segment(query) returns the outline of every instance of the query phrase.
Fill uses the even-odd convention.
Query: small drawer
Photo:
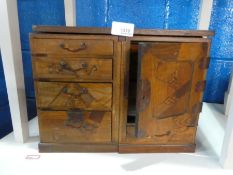
[[[36,87],[37,105],[38,108],[49,109],[60,110],[77,109],[98,110],[111,110],[112,102],[112,83],[72,83],[50,82],[35,82]]]
[[[46,54],[44,53],[51,54],[67,54],[86,55],[106,55],[110,56],[113,55],[113,41],[111,40],[86,40],[66,39],[38,39],[32,38],[31,41],[31,52],[35,54]]]
[[[43,143],[92,143],[105,142],[103,143],[111,142],[111,112],[95,111],[76,111],[39,111],[39,119],[40,137],[40,141]]]
[[[64,57],[66,58],[56,57],[33,57],[33,64],[34,78],[37,79],[42,79],[58,81],[112,81],[112,59],[108,59],[86,58],[70,58]]]

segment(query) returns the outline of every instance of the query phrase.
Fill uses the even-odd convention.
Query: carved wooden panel
[[[143,43],[139,44],[139,62],[137,108],[137,117],[136,136],[144,142],[152,142],[158,144],[189,143],[193,143],[194,141],[198,116],[201,109],[202,94],[205,84],[205,69],[201,64],[207,59],[209,43],[154,43]],[[184,139],[185,136],[189,139]]]
[[[51,82],[36,82],[35,85],[36,85],[37,105],[39,108],[64,110],[71,109],[75,109],[102,110],[111,110],[112,104],[112,84],[110,83],[71,83]]]
[[[111,40],[87,40],[67,39],[38,39],[32,38],[30,43],[31,49],[33,54],[37,53],[37,54],[41,53],[54,54],[67,54],[86,55],[113,55],[113,41]]]
[[[48,143],[46,142],[55,143],[84,143],[107,142],[111,142],[111,112],[95,111],[87,111],[72,110],[68,111],[39,111],[39,116],[40,138],[41,142]]]
[[[107,59],[85,58],[80,58],[58,57],[52,56],[54,57],[33,57],[33,62],[34,78],[38,79],[42,79],[60,81],[83,81],[81,80],[88,81],[111,81],[112,79],[112,59]]]

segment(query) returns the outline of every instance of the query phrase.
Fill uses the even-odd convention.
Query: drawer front
[[[39,116],[40,138],[41,142],[44,143],[48,142],[53,143],[85,143],[106,142],[111,142],[111,112],[95,111],[88,111],[90,112],[82,111],[39,111]]]
[[[53,80],[62,81],[95,81],[93,80],[100,81],[111,81],[112,79],[112,59],[107,59],[85,58],[75,58],[47,57],[33,57],[33,62],[34,78],[39,79]]]
[[[67,54],[88,55],[109,55],[109,56],[113,55],[113,41],[111,40],[86,40],[66,39],[31,39],[31,49],[32,53],[37,53],[60,54]]]
[[[112,83],[72,83],[50,82],[35,82],[36,86],[37,104],[38,108],[50,109],[61,110],[76,109],[101,110],[111,110],[112,102]]]

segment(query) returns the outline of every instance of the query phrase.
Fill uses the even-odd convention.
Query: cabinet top
[[[55,26],[33,26],[33,32],[46,33],[58,33],[63,34],[61,33],[72,34],[89,34],[106,35],[110,35],[111,33],[111,28],[103,28],[83,27],[75,27]],[[206,30],[166,30],[148,29],[135,29],[134,31],[134,35],[143,36],[185,36],[199,37],[208,36],[212,36],[214,35],[214,31]]]

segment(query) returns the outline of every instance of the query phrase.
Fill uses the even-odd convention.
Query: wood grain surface
[[[89,111],[71,110],[69,111],[39,111],[38,115],[39,115],[40,140],[43,143],[100,143],[100,142],[104,143],[111,142],[111,112],[95,111]]]
[[[50,57],[33,57],[32,62],[33,60],[34,79],[44,80],[57,81],[100,81],[105,82],[112,81],[112,59],[108,59],[88,58],[66,57],[58,56],[60,57],[52,56]]]
[[[71,83],[51,82],[35,82],[37,98],[37,107],[43,109],[66,110],[71,109],[75,109],[100,110],[111,110],[112,106],[112,84],[108,83]]]
[[[195,90],[198,82],[203,81],[205,76],[204,69],[200,68],[200,62],[203,59],[207,59],[208,55],[208,43],[155,43],[151,44],[143,43],[139,45],[139,61],[140,59],[138,76],[137,109],[136,136],[144,140],[149,139],[148,140],[152,139],[156,143],[162,144],[179,143],[184,143],[187,138],[189,144],[194,143],[197,121],[200,110],[197,106],[201,103],[203,90],[199,91]]]
[[[36,53],[59,54],[63,54],[84,55],[113,55],[113,41],[109,40],[94,40],[68,39],[57,39],[53,38],[49,39],[39,39],[31,38],[30,46],[31,46],[32,53]]]
[[[54,33],[65,33],[84,34],[97,34],[95,35],[102,34],[111,34],[111,28],[103,28],[83,27],[72,27],[54,26],[33,26],[33,31],[37,32]],[[134,35],[141,35],[146,36],[150,35],[163,36],[213,36],[214,34],[214,32],[209,30],[168,30],[148,29],[137,29],[137,27],[134,31]]]

